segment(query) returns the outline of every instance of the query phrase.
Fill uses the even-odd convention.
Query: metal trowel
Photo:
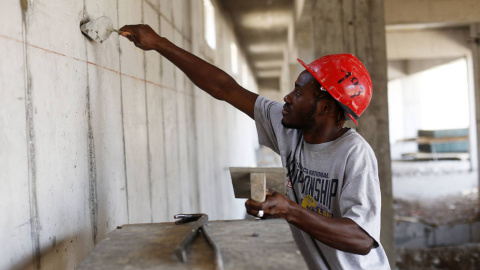
[[[113,24],[110,18],[106,16],[102,16],[94,20],[80,24],[80,28],[82,32],[93,40],[101,43],[107,39],[111,34],[112,32],[116,32],[121,35],[123,32],[113,28]]]

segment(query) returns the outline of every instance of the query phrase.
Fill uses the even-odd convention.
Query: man
[[[352,129],[342,128],[347,116],[355,122],[369,104],[372,93],[371,81],[367,71],[356,57],[346,54],[325,56],[307,65],[300,61],[305,68],[296,81],[294,90],[284,98],[285,105],[267,99],[244,89],[223,71],[171,43],[165,38],[159,36],[147,25],[129,25],[121,28],[122,34],[140,48],[146,50],[156,50],[179,68],[199,87],[217,99],[226,101],[245,113],[255,120],[260,143],[271,148],[281,156],[283,165],[288,168],[287,196],[269,191],[266,201],[261,203],[250,200],[245,203],[248,214],[266,218],[283,218],[289,223],[296,242],[311,269],[389,269],[388,260],[379,241],[380,231],[380,192],[376,158],[369,144]]]

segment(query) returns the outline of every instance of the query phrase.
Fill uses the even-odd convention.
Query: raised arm
[[[254,116],[254,105],[258,95],[243,88],[229,75],[225,72],[194,55],[178,47],[165,38],[160,36],[148,25],[126,25],[119,30],[123,32],[121,35],[127,38],[131,41],[138,47],[144,50],[155,50],[170,61],[184,72],[194,84],[218,100],[224,100],[253,118]]]

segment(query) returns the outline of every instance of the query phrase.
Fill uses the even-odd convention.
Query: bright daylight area
[[[475,126],[471,127],[471,122],[473,109],[470,100],[471,92],[469,82],[468,62],[466,57],[456,59],[438,60],[415,60],[403,62],[404,70],[410,71],[388,81],[389,120],[392,166],[392,178],[396,227],[396,244],[399,250],[423,247],[442,246],[448,244],[462,244],[470,241],[471,237],[465,229],[466,224],[478,220],[479,216],[478,199],[478,186],[476,141],[469,138],[475,135]],[[429,240],[430,235],[434,235],[434,240]],[[456,235],[455,231],[465,231]]]

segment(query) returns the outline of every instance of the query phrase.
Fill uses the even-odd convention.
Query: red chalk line
[[[26,43],[23,41],[10,37],[0,34],[0,37],[9,40],[37,49],[50,53],[68,58],[74,60],[95,66],[103,69],[109,71],[113,72],[117,74],[150,84],[159,87],[163,88],[194,97],[196,96],[192,93],[188,93],[183,91],[179,91],[178,89],[160,84],[131,75],[127,74],[121,72],[92,62],[85,60],[73,57],[57,52],[46,49],[39,46],[28,43]]]

